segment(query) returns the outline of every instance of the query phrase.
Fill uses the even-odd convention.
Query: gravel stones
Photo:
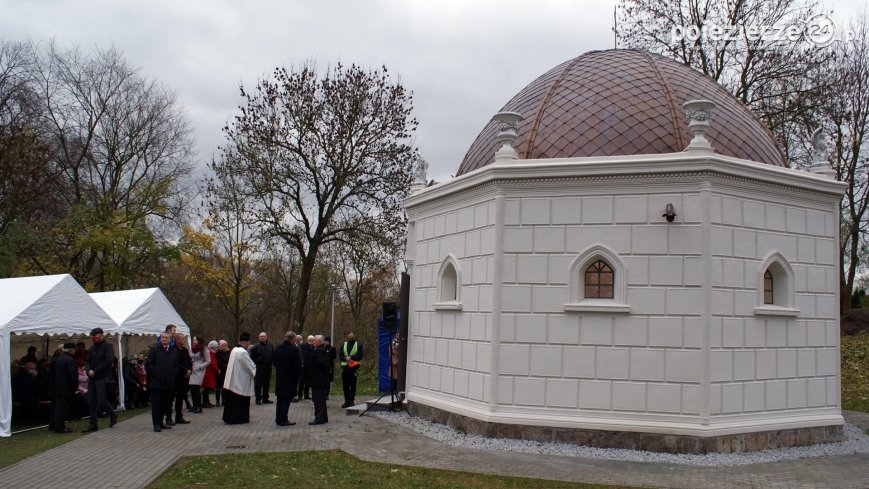
[[[445,425],[435,423],[401,412],[371,412],[371,414],[454,447],[508,451],[519,453],[567,456],[594,459],[660,463],[706,466],[733,466],[807,458],[869,453],[869,436],[853,425],[846,423],[844,427],[845,440],[841,442],[800,447],[785,448],[735,454],[729,453],[713,453],[701,455],[658,453],[636,450],[597,448],[564,443],[545,443],[527,440],[486,438],[478,435],[459,432]]]

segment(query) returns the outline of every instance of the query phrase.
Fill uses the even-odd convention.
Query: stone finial
[[[683,104],[686,116],[689,122],[687,127],[694,137],[687,146],[686,151],[704,151],[711,152],[713,149],[709,141],[705,138],[705,134],[708,130],[712,111],[716,105],[712,101],[706,100],[692,100]]]
[[[824,132],[822,128],[818,128],[811,134],[812,144],[812,162],[814,163],[818,162],[827,163],[827,157],[829,149],[829,140],[828,135]]]
[[[811,135],[812,148],[811,155],[811,165],[808,172],[822,175],[835,180],[835,174],[828,160],[830,142],[827,133],[823,129],[819,127]]]
[[[414,154],[413,179],[411,186],[411,193],[413,193],[426,188],[427,182],[427,171],[429,167],[429,163],[427,161],[417,149]]]
[[[519,122],[524,118],[521,114],[514,112],[501,112],[493,116],[492,120],[498,123],[499,132],[496,138],[503,145],[495,152],[495,161],[512,160],[518,159],[518,154],[511,144],[517,139],[518,135],[517,131]]]

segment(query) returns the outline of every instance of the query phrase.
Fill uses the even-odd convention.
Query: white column
[[[710,396],[711,388],[710,384],[711,372],[711,337],[709,328],[711,323],[711,278],[712,268],[711,245],[711,184],[708,180],[700,181],[700,190],[702,210],[702,252],[703,280],[702,287],[703,293],[702,297],[701,336],[701,356],[700,391],[701,395],[700,414],[700,420],[703,425],[708,425],[710,421]]]
[[[416,316],[415,307],[415,287],[418,277],[415,276],[414,267],[416,244],[415,231],[416,223],[410,213],[408,213],[408,221],[407,242],[405,254],[405,263],[407,267],[407,273],[410,277],[410,288],[408,300],[408,311],[402,311],[402,318],[406,313],[408,328],[406,341],[407,343],[407,352],[405,376],[405,394],[408,399],[411,394],[416,381],[416,370],[414,360],[416,357],[416,342],[420,340],[415,339],[415,320]]]
[[[492,328],[490,363],[489,410],[494,413],[498,408],[498,392],[500,361],[500,338],[502,310],[503,255],[505,199],[503,189],[498,188],[495,195],[495,217],[494,222],[495,228],[494,251],[493,263],[494,263],[492,295],[492,312],[491,316]]]

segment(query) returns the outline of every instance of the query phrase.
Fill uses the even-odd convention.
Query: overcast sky
[[[277,66],[297,66],[314,59],[321,68],[339,61],[371,67],[387,66],[414,95],[414,115],[420,122],[414,141],[430,164],[429,177],[442,181],[455,173],[466,151],[486,122],[516,93],[547,69],[587,51],[613,48],[612,21],[616,0],[515,1],[511,0],[375,0],[339,1],[317,0],[0,0],[0,39],[9,40],[56,41],[60,47],[118,47],[130,63],[174,90],[192,121],[199,161],[209,161],[223,140],[221,128],[235,114],[240,101],[238,85],[250,86]],[[863,0],[826,1],[842,19],[857,14]]]

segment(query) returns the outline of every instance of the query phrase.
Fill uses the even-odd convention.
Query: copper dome
[[[707,99],[715,102],[712,123],[706,135],[717,153],[778,166],[786,166],[783,156],[771,133],[746,106],[709,78],[693,69],[658,55],[636,50],[609,50],[589,52],[559,65],[539,77],[513,97],[500,111],[520,112],[525,118],[520,124],[514,146],[522,159],[651,154],[678,152],[684,150],[691,138],[681,105],[688,100]],[[491,163],[498,148],[496,123],[489,122],[470,147],[457,173],[461,175]]]

